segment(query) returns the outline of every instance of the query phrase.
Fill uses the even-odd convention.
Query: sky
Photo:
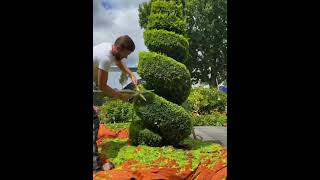
[[[136,48],[134,52],[130,54],[125,62],[129,66],[138,66],[138,55],[140,51],[148,51],[148,50],[144,43],[143,34],[144,30],[140,28],[139,23],[138,10],[139,4],[142,4],[143,2],[147,2],[150,0],[93,0],[93,46],[103,42],[114,42],[116,38],[122,35],[128,35],[132,38],[135,43]],[[109,72],[108,84],[113,88],[121,89],[122,87],[119,82],[120,72]],[[140,77],[135,73],[138,78]],[[130,83],[129,80],[126,84]]]

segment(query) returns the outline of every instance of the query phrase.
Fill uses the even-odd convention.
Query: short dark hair
[[[118,37],[115,42],[114,44],[119,46],[132,52],[135,50],[135,45],[132,39],[127,35],[123,35],[123,36]]]

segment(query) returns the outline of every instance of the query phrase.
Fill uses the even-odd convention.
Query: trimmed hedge
[[[190,94],[187,100],[183,105],[184,106],[186,110],[193,112],[197,112],[201,115],[206,114],[210,114],[215,111],[222,112],[226,112],[227,102],[227,94],[221,92],[216,88],[207,88],[199,87],[191,90]]]
[[[177,17],[174,13],[169,13],[171,14],[151,14],[148,18],[147,30],[148,29],[163,29],[168,31],[172,31],[178,34],[185,34],[187,30],[186,21],[182,19]]]
[[[181,104],[187,99],[190,93],[191,85],[191,77],[190,73],[184,64],[180,63],[169,57],[152,52],[140,52],[139,57],[138,72],[141,77],[146,81],[144,85],[146,89],[155,90],[155,93],[174,103]]]
[[[112,101],[108,101],[101,106],[100,109],[101,112],[100,112],[102,119],[101,121],[105,123],[114,123],[112,122],[120,123],[129,122],[136,118],[136,115],[133,109],[133,105],[127,102],[124,102],[120,100],[110,100]]]
[[[195,126],[222,126],[226,124],[227,122],[227,116],[218,112],[214,112],[213,114],[208,114],[197,116],[192,118],[193,124]]]
[[[153,29],[154,30],[146,30],[144,33],[144,38],[146,47],[147,46],[150,51],[162,53],[182,63],[184,63],[188,54],[189,44],[187,39],[183,36],[170,31]]]
[[[177,17],[182,18],[183,18],[183,7],[181,3],[176,3],[175,1],[171,0],[166,0],[168,1],[162,0],[156,0],[158,1],[153,1],[151,4],[151,14],[158,14],[156,13],[163,14],[169,14],[173,12]]]
[[[159,134],[162,138],[162,145],[177,145],[191,134],[192,122],[191,115],[180,106],[174,103],[170,102],[163,98],[151,92],[145,95],[148,103],[143,105],[134,103],[134,108],[137,114],[141,119],[144,126],[153,132]]]
[[[139,145],[146,145],[154,147],[161,146],[162,137],[157,134],[145,128],[144,129],[143,122],[141,121],[132,121],[129,130],[129,137],[131,141],[132,145],[136,146]]]

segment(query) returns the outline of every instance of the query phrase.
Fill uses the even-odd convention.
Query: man
[[[128,67],[124,64],[123,64],[122,60],[127,58],[129,54],[133,52],[135,48],[135,45],[131,38],[127,35],[125,35],[117,38],[113,44],[107,42],[96,45],[93,49],[93,81],[96,86],[104,93],[104,95],[109,97],[119,99],[124,101],[128,101],[129,96],[116,91],[114,89],[107,85],[108,76],[108,72],[112,64],[116,64],[119,68],[119,69],[125,73],[130,77],[132,81],[135,86],[137,85],[137,79]],[[93,169],[95,172],[103,170],[107,170],[112,168],[112,165],[107,163],[103,165],[102,164],[98,156],[98,150],[96,142],[99,128],[99,120],[95,109],[93,109]]]

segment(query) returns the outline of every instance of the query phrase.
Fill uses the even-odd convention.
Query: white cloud
[[[101,2],[101,3],[105,2],[110,5],[114,9],[124,9],[137,8],[140,3],[141,5],[141,3],[149,1],[150,0],[97,0]]]
[[[138,65],[138,55],[139,51],[147,51],[147,47],[144,45],[143,34],[143,29],[140,28],[139,23],[138,10],[139,4],[149,1],[147,0],[93,0],[94,5],[93,6],[93,45],[95,45],[106,41],[110,42],[114,42],[117,37],[127,34],[132,38],[135,43],[136,47],[135,51],[129,56],[127,61],[128,65]],[[102,2],[105,1],[110,5],[111,9],[104,9]]]

